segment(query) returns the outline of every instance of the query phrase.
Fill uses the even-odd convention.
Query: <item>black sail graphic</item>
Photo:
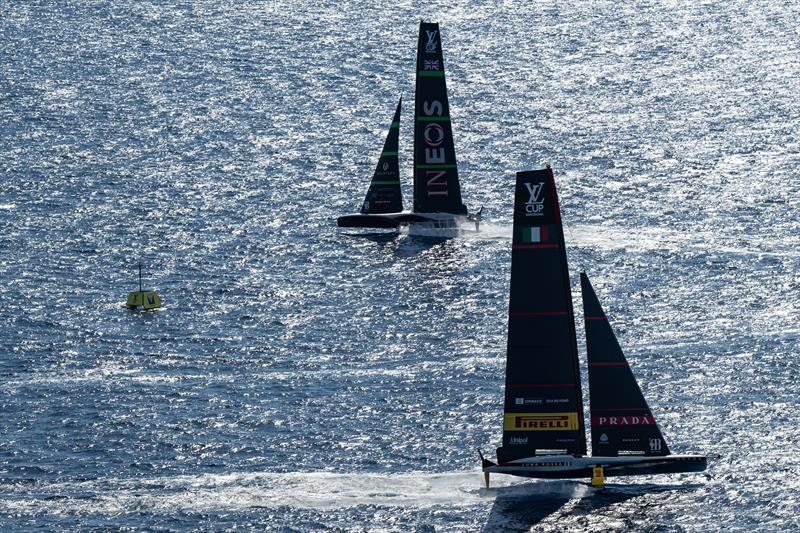
[[[559,204],[552,169],[517,173],[515,198],[504,415],[503,445],[497,452],[500,463],[539,454],[554,453],[586,454],[586,446],[580,377],[578,362],[574,317]]]
[[[445,77],[440,33],[438,24],[421,22],[420,27],[417,60],[417,71],[415,101],[414,142],[414,212],[441,212],[459,214],[467,214],[467,209],[462,203],[451,124]]]
[[[373,177],[361,210],[362,214],[373,214],[394,213],[402,211],[402,196],[400,184],[398,154],[399,125],[402,97],[398,104]]]
[[[581,284],[584,310],[589,373],[592,456],[617,456],[621,453],[628,453],[663,456],[669,454],[669,449],[646,402],[586,274],[581,272]]]

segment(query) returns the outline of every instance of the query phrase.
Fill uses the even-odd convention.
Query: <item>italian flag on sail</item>
[[[546,241],[547,234],[546,227],[522,227],[522,232],[521,239],[522,243],[538,243]]]

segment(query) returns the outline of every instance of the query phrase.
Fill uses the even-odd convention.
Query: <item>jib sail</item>
[[[414,212],[442,212],[458,214],[467,214],[467,209],[462,203],[451,124],[445,77],[440,33],[438,24],[421,22],[418,43],[414,130]]]
[[[584,310],[589,373],[592,456],[616,456],[627,453],[664,456],[669,454],[669,449],[646,402],[586,274],[581,272],[581,284]]]
[[[398,154],[399,125],[402,97],[397,106],[388,134],[369,188],[361,209],[361,214],[372,214],[395,213],[402,211],[402,196],[400,184]]]
[[[499,463],[531,456],[554,453],[586,454],[586,447],[580,376],[578,362],[574,317],[559,204],[552,170],[548,169],[517,173],[514,214],[507,356],[503,433],[503,446],[497,450]]]

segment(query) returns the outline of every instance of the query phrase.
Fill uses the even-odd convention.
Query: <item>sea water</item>
[[[509,2],[419,3],[316,2],[10,1],[0,10],[0,530],[131,530],[606,531],[771,531],[800,529],[798,443],[800,212],[800,7],[761,0],[706,2]],[[476,447],[491,455],[500,442],[509,278],[512,195],[515,171],[542,167],[551,161],[560,191],[576,309],[581,363],[585,357],[577,272],[587,270],[672,451],[712,455],[706,473],[611,479],[605,492],[589,487],[586,480],[542,481],[493,476],[491,490],[483,490]],[[484,234],[447,240],[337,230],[334,218],[360,207],[398,97],[404,95],[400,151],[406,205],[411,207],[411,127],[418,21],[440,21],[463,198],[471,210],[484,206]],[[145,289],[156,289],[165,306],[157,312],[131,313],[123,307],[128,292],[138,288],[136,264],[142,258]]]

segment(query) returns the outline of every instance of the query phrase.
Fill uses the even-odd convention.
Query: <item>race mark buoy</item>
[[[137,309],[141,308],[145,310],[155,309],[161,307],[161,301],[158,295],[153,291],[144,291],[142,288],[142,266],[140,260],[138,265],[139,273],[139,290],[130,292],[127,299],[126,306],[130,309]]]

